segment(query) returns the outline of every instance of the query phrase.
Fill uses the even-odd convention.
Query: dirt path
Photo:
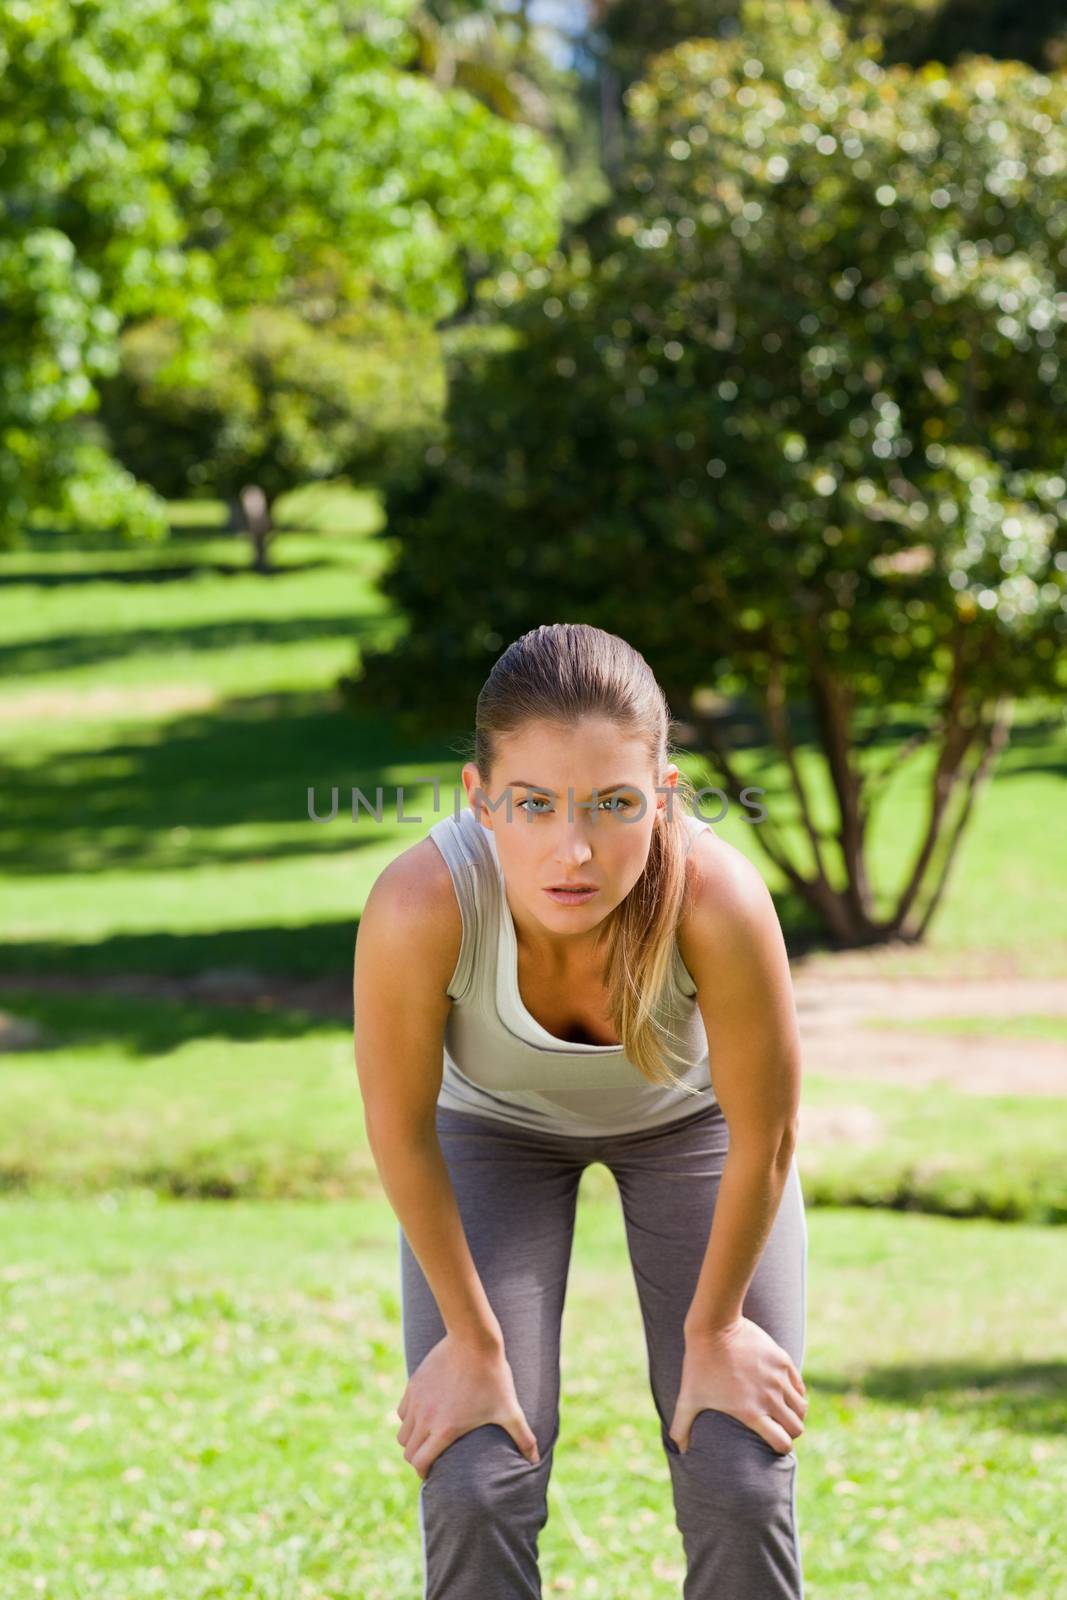
[[[931,1031],[920,1027],[928,1019],[961,1017],[1016,1018],[1041,1014],[1067,1018],[1067,980],[1010,978],[1005,979],[887,978],[834,976],[795,974],[794,986],[807,1070],[821,1074],[922,1085],[945,1083],[958,1091],[979,1094],[1067,1095],[1067,1045],[1058,1041],[988,1033]],[[874,1020],[893,1020],[893,1028],[873,1027]],[[920,1023],[914,1031],[899,1024]]]
[[[795,963],[793,979],[806,1071],[858,1080],[870,1079],[912,1085],[946,1084],[964,1093],[1067,1096],[1067,1045],[1056,1041],[982,1034],[924,1031],[922,1021],[939,1017],[1020,1017],[1037,1014],[1067,1017],[1067,978],[979,977],[911,977],[880,974],[876,961],[822,958]],[[275,978],[240,969],[214,969],[188,979],[132,974],[106,978],[58,975],[29,979],[0,975],[0,994],[22,988],[65,994],[100,994],[248,1007],[264,1011],[300,1010],[351,1025],[351,986],[348,976],[313,981]],[[26,1048],[32,1038],[21,1019],[0,1017],[0,1048]],[[916,1029],[872,1027],[876,1019],[916,1022]]]
[[[0,695],[0,723],[48,720],[67,720],[73,717],[111,717],[122,715],[148,718],[190,710],[208,710],[218,705],[219,695],[209,685],[190,684],[143,687],[98,686],[76,691],[46,690]]]

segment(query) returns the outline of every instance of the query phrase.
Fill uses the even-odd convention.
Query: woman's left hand
[[[687,1450],[692,1422],[703,1408],[724,1411],[749,1426],[779,1453],[786,1454],[803,1431],[808,1404],[803,1378],[787,1352],[758,1324],[743,1316],[717,1330],[686,1332],[681,1384],[669,1434],[683,1454]]]

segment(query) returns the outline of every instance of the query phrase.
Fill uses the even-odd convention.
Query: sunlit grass
[[[175,538],[149,549],[55,542],[1,557],[0,741],[5,784],[3,965],[24,987],[0,994],[0,1008],[34,1034],[0,1057],[0,1375],[0,1597],[52,1600],[418,1600],[417,1481],[395,1441],[402,1369],[394,1220],[367,1149],[348,1026],[266,1001],[240,1009],[120,992],[128,973],[197,980],[222,971],[306,978],[349,974],[359,910],[380,867],[434,821],[426,774],[439,773],[447,805],[461,765],[448,736],[419,748],[399,744],[386,720],[346,715],[334,686],[367,644],[397,635],[376,583],[388,553],[374,496],[289,508],[318,530],[279,532],[269,579],[250,572],[247,543],[221,531],[222,506],[174,506]],[[834,1207],[838,1201],[1063,1222],[1062,1100],[966,1094],[821,1076],[805,1072],[804,1110],[837,1116],[844,1133],[803,1144],[797,1156],[809,1205],[808,1429],[800,1445],[800,1531],[809,1600],[879,1600],[897,1592],[963,1600],[1052,1595],[1067,1584],[1061,1513],[1067,1474],[1061,1229]],[[586,1173],[565,1323],[563,1424],[542,1548],[546,1595],[665,1600],[680,1593],[683,1569],[613,1180],[600,1166]],[[895,969],[930,973],[970,951],[994,951],[1007,971],[1061,974],[1067,945],[1067,839],[1055,826],[1067,744],[1054,711],[1024,708],[968,834],[928,945],[890,958]],[[873,836],[872,869],[883,896],[900,880],[924,816],[924,767],[918,760],[889,792]],[[910,1027],[1063,1040],[1062,1018],[941,1018]],[[717,829],[760,863],[791,930],[800,913],[736,812]],[[384,825],[348,816],[350,786],[387,788]],[[821,817],[829,821],[825,781],[810,746],[799,751]],[[780,796],[780,770],[750,750],[745,771]],[[39,986],[64,976],[101,981],[96,992],[64,995]],[[309,786],[325,811],[336,783],[341,814],[330,824],[310,821]],[[415,827],[397,822],[392,801],[400,784]]]
[[[283,1600],[416,1600],[421,1592],[416,1478],[397,1445],[395,1408],[404,1387],[394,1218],[384,1200],[178,1204],[128,1194],[86,1202],[65,1198],[0,1204],[5,1249],[0,1284],[2,1394],[0,1592],[54,1600],[98,1592],[113,1600],[261,1597]],[[1056,1277],[1061,1254],[1058,1231],[844,1211],[811,1214],[806,1432],[798,1444],[798,1523],[812,1600],[881,1600],[889,1593],[925,1593],[949,1600],[998,1595],[1051,1597],[1067,1574],[1061,1506],[1067,1486],[1064,1315]],[[564,1324],[562,1422],[541,1551],[545,1594],[675,1600],[684,1573],[618,1204],[586,1195],[595,1167],[584,1183]]]
[[[365,1143],[350,1029],[344,1024],[269,1004],[240,1008],[130,995],[64,995],[28,990],[3,994],[2,1007],[39,1033],[5,1056],[0,1084],[0,1186],[73,1194],[142,1186],[164,1193],[252,1198],[356,1196],[378,1191],[374,1165]],[[1067,1222],[1067,1181],[1061,1152],[1067,1098],[973,1095],[942,1087],[907,1087],[866,1079],[849,1081],[807,1070],[804,1077],[802,1112],[810,1111],[812,1136],[801,1142],[797,1159],[810,1205],[879,1205],[1034,1222]]]
[[[1067,1042],[1067,1015],[1030,1014],[1009,1016],[989,1016],[979,1014],[908,1019],[889,1017],[864,1017],[864,1027],[955,1035],[978,1035],[1025,1039],[1031,1038]]]
[[[0,574],[16,580],[0,596],[0,758],[4,760],[6,808],[0,862],[7,878],[4,958],[23,971],[47,971],[75,960],[79,968],[123,970],[131,964],[128,937],[141,938],[138,964],[148,970],[183,970],[179,939],[140,937],[154,929],[220,940],[226,959],[273,969],[272,928],[312,927],[320,970],[344,971],[350,961],[350,925],[382,865],[434,821],[429,773],[438,775],[444,808],[461,792],[457,729],[418,748],[400,746],[382,718],[348,716],[336,692],[337,677],[357,668],[360,649],[396,638],[400,625],[382,601],[376,582],[391,549],[373,537],[382,515],[374,498],[352,496],[338,532],[279,532],[273,543],[277,571],[266,579],[249,570],[242,539],[184,531],[160,547],[40,548],[0,556]],[[1067,833],[1049,825],[1061,795],[1067,735],[1051,708],[1024,708],[965,838],[948,896],[923,947],[893,953],[893,970],[924,971],[950,954],[1001,950],[1015,972],[1058,972],[1067,958]],[[901,880],[927,803],[921,757],[888,790],[872,836],[872,874],[882,893]],[[716,830],[755,859],[778,898],[784,927],[810,925],[810,913],[790,895],[735,805]],[[779,764],[754,748],[738,757],[743,772],[768,786],[767,810],[789,815]],[[829,823],[827,782],[811,747],[800,749],[816,812]],[[385,786],[385,822],[349,816],[352,787],[371,795]],[[325,815],[336,784],[340,816],[328,825],[309,821],[308,789]],[[174,507],[197,528],[221,507]],[[706,764],[693,755],[682,762],[697,783],[707,781]],[[399,786],[405,787],[405,814],[423,818],[415,827],[396,819]],[[197,962],[209,952],[187,947]],[[225,549],[226,569],[212,564]]]

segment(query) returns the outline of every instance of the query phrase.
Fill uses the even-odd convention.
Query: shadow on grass
[[[935,1362],[874,1368],[852,1383],[821,1378],[807,1381],[816,1392],[827,1394],[858,1393],[876,1402],[934,1407],[944,1418],[970,1418],[979,1429],[1002,1429],[1024,1434],[1062,1435],[1067,1424],[1067,1360],[1052,1360],[1045,1362],[1023,1361],[998,1365],[969,1362]]]
[[[41,1034],[28,1048],[29,1052],[45,1054],[101,1045],[113,1046],[128,1056],[161,1057],[191,1041],[220,1037],[235,1042],[304,1038],[315,1034],[332,1035],[344,1030],[344,1023],[307,1012],[265,1004],[257,1006],[233,1006],[201,1002],[194,998],[169,999],[128,994],[67,995],[27,988],[0,993],[0,1011],[8,1011],[35,1024]],[[20,1051],[5,1058],[14,1060]]]
[[[400,738],[388,717],[351,716],[321,692],[231,698],[209,711],[190,712],[106,746],[50,753],[47,760],[6,773],[8,815],[0,846],[0,869],[11,877],[181,870],[350,852],[380,844],[380,826],[364,806],[352,821],[351,790],[358,789],[373,807],[379,785],[383,791],[383,816],[398,850],[417,840],[431,823],[454,811],[453,785],[463,806],[457,743],[467,730],[420,743]],[[311,978],[350,966],[353,922],[223,928],[204,934],[117,934],[86,946],[24,937],[2,947],[6,969],[18,973],[146,971],[188,975],[225,965]],[[791,890],[775,897],[790,953],[800,954],[833,948],[808,907]],[[233,836],[249,823],[258,828],[300,824],[307,837],[272,840]],[[430,785],[405,784],[404,821],[396,818],[402,771],[415,768],[415,776],[440,778],[440,803],[435,813]],[[316,816],[328,819],[333,786],[339,790],[337,818],[314,822],[308,814],[308,791],[313,788]],[[713,803],[700,809],[711,821],[717,809]]]
[[[26,939],[0,944],[0,966],[8,977],[24,977],[29,990],[35,977],[69,975],[83,979],[133,975],[191,979],[224,972],[235,974],[235,986],[250,982],[257,975],[306,981],[350,974],[359,919],[354,910],[351,919],[320,921],[295,927],[278,924],[231,928],[205,933],[144,932],[117,934],[89,944]]]
[[[99,568],[82,572],[58,573],[54,570],[38,569],[0,575],[0,590],[26,586],[56,588],[106,583],[154,584],[185,581],[202,576],[230,578],[253,575],[267,580],[283,578],[338,564],[328,559],[287,563],[255,574],[249,555],[244,561],[223,562],[206,559],[182,565],[154,566],[147,563],[136,567]]]
[[[80,878],[111,872],[151,874],[345,855],[387,841],[398,850],[418,839],[430,823],[453,810],[453,784],[460,799],[458,735],[417,744],[400,738],[388,717],[368,712],[354,719],[327,691],[247,695],[166,720],[162,727],[149,722],[96,749],[91,743],[13,764],[5,774],[6,818],[0,849],[0,869],[11,878]],[[349,971],[357,917],[295,925],[280,920],[245,926],[255,906],[239,901],[228,909],[228,925],[201,932],[116,933],[88,945],[24,934],[0,946],[7,969],[16,974],[155,972],[189,977],[222,966],[309,979]],[[199,629],[201,641],[303,639],[347,627],[354,637],[381,624],[354,621],[343,616]],[[774,898],[790,954],[796,957],[837,949],[798,894],[783,889]],[[789,814],[791,795],[779,770],[764,779],[766,809]],[[398,788],[405,774],[441,778],[440,806],[435,813],[429,785],[406,785],[404,821],[396,818]],[[386,834],[365,809],[352,821],[351,789],[359,789],[372,804],[382,787]],[[314,822],[308,814],[308,791],[313,790],[317,816],[328,818],[333,786],[339,790],[337,818]],[[139,637],[143,647],[160,636],[152,629]],[[1021,734],[1036,743],[1041,734],[1028,727]],[[714,799],[701,813],[714,820]],[[906,734],[904,720],[888,736]],[[1058,770],[1052,758],[1043,770]]]
[[[354,616],[355,600],[352,609],[342,609],[328,615],[269,618],[250,616],[238,620],[190,626],[140,628],[48,637],[0,647],[0,675],[27,687],[26,680],[33,676],[83,668],[117,660],[133,663],[140,657],[146,660],[179,648],[184,652],[217,652],[247,645],[262,646],[299,644],[325,638],[362,638],[379,634],[389,619],[381,615]],[[366,582],[358,572],[345,569],[355,586]],[[235,569],[229,576],[240,576]]]
[[[236,972],[240,983],[258,974],[307,981],[349,975],[360,918],[354,909],[352,917],[292,926],[279,923],[227,928],[202,933],[138,932],[115,934],[91,943],[26,938],[0,942],[0,966],[7,975],[25,978],[29,988],[33,978],[70,974],[82,978],[137,974],[191,979],[223,969]],[[803,929],[793,938],[787,931],[787,942],[792,955],[831,948],[817,931]],[[339,847],[348,852],[370,843],[367,839],[354,842],[350,836]],[[307,853],[294,850],[271,852],[271,856]]]
[[[7,815],[0,852],[0,869],[14,877],[77,873],[81,876],[114,870],[154,872],[304,856],[312,852],[348,851],[381,842],[380,824],[364,807],[353,823],[350,791],[356,787],[374,807],[377,787],[383,788],[383,825],[396,826],[399,845],[413,841],[432,816],[432,790],[424,785],[405,787],[403,820],[396,819],[400,770],[415,767],[417,777],[441,776],[441,816],[452,810],[451,784],[459,782],[457,751],[443,740],[419,745],[400,741],[387,719],[368,715],[354,720],[325,693],[255,695],[173,718],[162,730],[151,724],[105,747],[52,752],[36,765],[14,766],[5,776]],[[297,824],[307,837],[269,840],[261,830]],[[338,787],[338,816],[330,821],[332,787]],[[309,816],[308,789],[314,791],[316,822]]]

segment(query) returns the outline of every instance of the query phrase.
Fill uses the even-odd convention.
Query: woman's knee
[[[672,1451],[683,1480],[692,1484],[705,1508],[729,1520],[732,1525],[744,1525],[756,1531],[791,1501],[797,1459],[794,1450],[780,1452],[755,1431],[729,1413],[707,1409],[698,1412],[692,1423],[687,1452]]]
[[[479,1524],[495,1514],[511,1517],[524,1503],[534,1507],[545,1501],[544,1473],[522,1455],[509,1433],[497,1424],[484,1424],[457,1438],[431,1464],[423,1484],[423,1497],[435,1516],[446,1517],[455,1527],[466,1521]]]

